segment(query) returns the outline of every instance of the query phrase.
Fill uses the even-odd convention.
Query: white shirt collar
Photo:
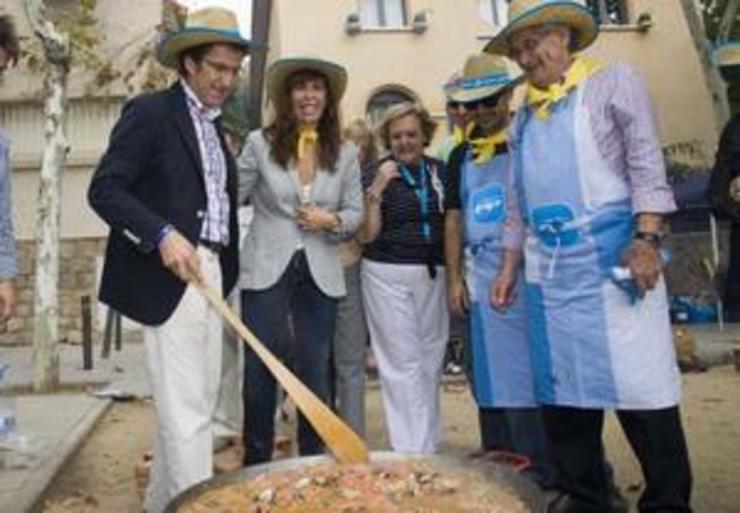
[[[214,122],[221,114],[221,108],[209,108],[203,105],[203,104],[189,85],[185,79],[181,78],[180,82],[182,86],[189,104],[202,116],[209,121]]]

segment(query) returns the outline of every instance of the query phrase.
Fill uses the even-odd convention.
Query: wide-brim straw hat
[[[516,85],[518,81],[508,70],[506,62],[503,57],[482,53],[470,56],[466,62],[456,88],[451,94],[451,100],[464,103],[475,101],[498,94]]]
[[[714,64],[718,67],[721,74],[725,80],[735,80],[740,77],[740,41],[732,41],[719,45],[714,51],[713,56]]]
[[[461,76],[460,72],[455,72],[450,76],[444,84],[442,89],[444,94],[447,101],[457,101],[452,98],[459,89]]]
[[[509,23],[484,48],[485,52],[502,55],[509,55],[509,39],[515,33],[523,29],[546,25],[563,25],[570,28],[573,34],[572,51],[578,51],[583,50],[592,44],[598,35],[599,29],[598,23],[584,0],[512,0],[509,5],[508,14]]]
[[[268,69],[266,79],[266,88],[268,96],[272,101],[276,102],[284,88],[288,78],[296,72],[311,72],[319,74],[325,77],[336,101],[340,101],[346,89],[348,78],[346,68],[336,63],[315,57],[301,56],[293,56],[281,58],[272,63]]]
[[[233,44],[243,47],[245,51],[249,50],[251,42],[243,37],[240,33],[236,16],[232,11],[218,7],[209,7],[189,12],[182,28],[163,37],[157,47],[157,58],[162,65],[169,67],[178,67],[178,56],[187,49],[207,44]]]

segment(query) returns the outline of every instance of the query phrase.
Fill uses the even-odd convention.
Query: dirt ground
[[[149,450],[154,430],[154,416],[151,403],[147,401],[114,404],[70,462],[63,468],[47,494],[43,513],[129,513],[141,511],[134,478],[134,466],[143,453]],[[694,476],[694,505],[696,513],[740,513],[740,385],[740,375],[729,366],[712,368],[708,373],[685,375],[683,414],[691,453]],[[442,452],[464,455],[477,449],[478,438],[474,404],[465,385],[457,382],[444,385],[443,406],[446,430],[446,439]],[[639,469],[616,422],[610,417],[605,435],[609,457],[614,465],[618,483],[633,504],[639,495],[641,486]],[[384,429],[380,394],[376,384],[368,386],[368,440],[373,449],[387,449],[387,439]]]

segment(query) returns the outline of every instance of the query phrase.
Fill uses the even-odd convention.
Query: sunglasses
[[[457,110],[458,109],[465,104],[461,103],[463,102],[455,101],[448,101],[446,104],[446,108],[449,109],[453,109]]]
[[[464,103],[466,110],[476,110],[481,106],[485,108],[492,108],[496,107],[501,97],[501,94],[495,94],[495,95],[480,99]]]

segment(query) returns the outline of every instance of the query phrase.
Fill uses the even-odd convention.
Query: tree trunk
[[[34,304],[33,359],[32,383],[35,392],[51,391],[59,387],[59,359],[58,350],[59,328],[58,286],[59,270],[59,235],[61,204],[61,173],[65,166],[68,144],[65,132],[67,81],[71,57],[68,36],[58,32],[53,24],[40,17],[39,2],[28,1],[29,17],[42,44],[46,61],[45,100],[44,150],[40,174],[36,235],[36,258]]]
[[[714,110],[715,124],[719,134],[729,118],[730,112],[726,92],[726,88],[711,58],[711,46],[708,40],[700,11],[696,0],[679,0],[688,24],[695,48],[699,56],[704,73],[705,80],[712,96]]]

